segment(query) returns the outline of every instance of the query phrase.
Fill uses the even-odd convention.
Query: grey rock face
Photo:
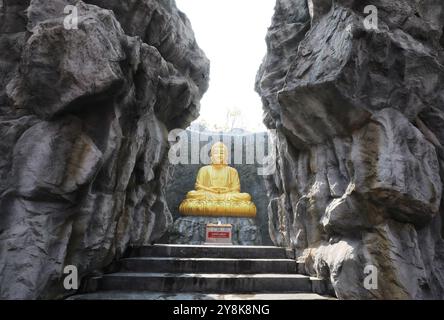
[[[271,238],[278,245],[295,247],[299,262],[304,262],[307,273],[330,279],[338,297],[342,299],[417,299],[444,298],[444,249],[442,219],[443,166],[444,68],[442,63],[444,10],[442,1],[356,1],[328,1],[278,0],[274,17],[267,36],[268,52],[257,75],[256,89],[263,99],[267,126],[277,129],[276,142],[278,155],[276,175],[267,178]],[[364,28],[365,5],[374,5],[378,10],[379,25],[377,30]],[[377,289],[364,286],[368,266],[374,266],[378,272]]]
[[[121,255],[130,244],[143,245],[159,239],[173,222],[165,199],[165,188],[168,177],[168,129],[187,126],[198,112],[200,99],[208,87],[209,61],[197,45],[188,20],[176,7],[174,1],[55,1],[33,0],[13,1],[5,0],[0,5],[0,289],[0,298],[18,299],[49,298],[59,297],[69,293],[63,287],[63,268],[67,265],[77,266],[80,276],[102,268]],[[78,8],[78,29],[64,29],[65,6],[71,4]]]

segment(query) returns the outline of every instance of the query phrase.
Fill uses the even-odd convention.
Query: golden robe
[[[188,192],[186,198],[181,204],[179,208],[180,213],[184,215],[207,216],[225,216],[252,217],[256,217],[256,208],[254,204],[251,200],[251,196],[247,193],[240,193],[240,182],[237,170],[227,165],[218,166],[210,165],[201,168],[198,173],[195,186],[195,190]]]

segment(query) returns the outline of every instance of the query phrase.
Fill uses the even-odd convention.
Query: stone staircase
[[[184,245],[155,245],[146,247],[132,248],[128,257],[121,260],[112,268],[115,272],[88,279],[82,293],[71,297],[70,299],[170,299],[190,300],[213,299],[329,299],[328,294],[329,290],[328,285],[325,281],[304,275],[298,274],[298,267],[292,251],[277,247],[253,246],[206,246]]]

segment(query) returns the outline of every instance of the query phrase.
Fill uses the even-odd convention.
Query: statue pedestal
[[[171,229],[169,237],[169,243],[174,244],[184,244],[203,245],[206,241],[206,228],[207,224],[231,224],[232,226],[232,245],[261,245],[261,239],[260,228],[256,224],[256,220],[248,218],[228,217],[215,217],[187,216],[178,218],[174,223]]]

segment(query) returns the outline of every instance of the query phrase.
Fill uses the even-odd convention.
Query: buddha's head
[[[220,142],[216,142],[211,148],[211,163],[214,165],[227,165],[228,163],[228,151],[227,147],[224,143]]]

